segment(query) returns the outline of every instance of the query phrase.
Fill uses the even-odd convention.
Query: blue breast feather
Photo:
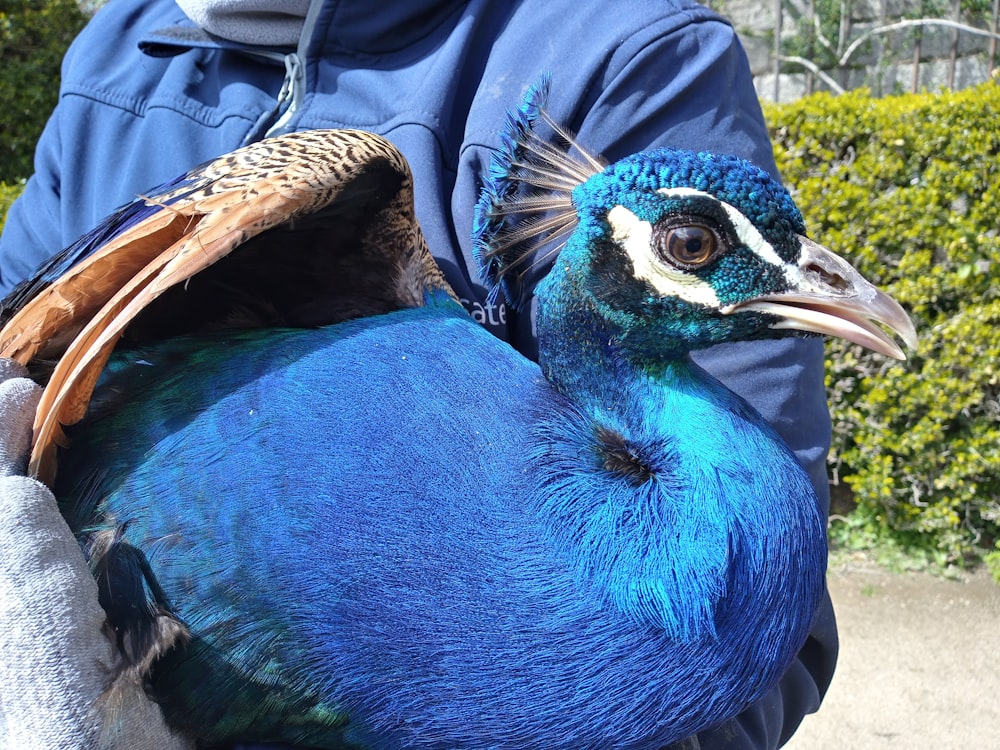
[[[549,385],[537,367],[482,330],[452,302],[434,299],[429,306],[314,330],[275,330],[166,341],[115,356],[87,419],[61,461],[57,493],[76,527],[126,525],[123,539],[143,552],[166,601],[194,636],[189,649],[168,655],[151,680],[171,720],[191,731],[230,733],[224,738],[298,739],[328,746],[390,748],[658,748],[739,711],[769,690],[804,642],[823,583],[824,529],[808,479],[789,450],[752,410],[685,359],[667,364],[669,388],[638,378],[601,407],[575,407]],[[616,459],[643,465],[645,473],[617,469]]]

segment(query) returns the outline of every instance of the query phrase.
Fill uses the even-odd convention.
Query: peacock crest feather
[[[606,165],[581,147],[570,132],[553,120],[544,109],[550,86],[550,77],[544,76],[529,87],[519,107],[508,111],[500,136],[501,144],[494,152],[475,208],[473,230],[475,256],[480,266],[480,272],[495,295],[501,290],[510,304],[516,304],[520,294],[515,289],[531,265],[542,262],[556,254],[577,223],[577,212],[571,195],[576,188],[604,169]],[[539,132],[539,125],[546,125],[566,148],[561,148]],[[575,149],[577,157],[571,156],[569,148]],[[536,256],[544,248],[544,254]]]

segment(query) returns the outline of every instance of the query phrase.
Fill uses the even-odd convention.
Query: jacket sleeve
[[[597,145],[609,160],[657,145],[740,155],[777,174],[767,130],[753,85],[746,55],[730,25],[704,16],[685,25],[659,29],[655,23],[625,41],[610,57],[603,82],[594,88],[586,116],[579,125],[579,142]],[[828,512],[828,489],[825,463],[830,440],[830,423],[823,379],[823,343],[816,339],[787,339],[725,345],[695,354],[696,361],[749,401],[780,433],[810,473],[824,514]],[[792,735],[805,714],[816,711],[833,675],[838,645],[832,604],[827,596],[817,615],[812,634],[778,686],[768,696],[739,717],[699,736],[702,750],[756,750],[779,747]]]

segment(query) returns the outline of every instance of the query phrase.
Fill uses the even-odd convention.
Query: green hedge
[[[24,188],[24,182],[20,181],[13,184],[8,184],[4,182],[0,182],[0,231],[5,223],[6,216],[11,204],[20,195]]]
[[[0,96],[3,107],[0,111],[0,180],[11,182],[31,175],[34,146],[57,100],[61,60],[67,47],[84,24],[85,19],[74,0],[0,0]]]
[[[853,261],[866,276],[887,289],[912,313],[921,343],[908,362],[899,364],[836,340],[828,344],[827,383],[835,423],[830,476],[850,489],[857,507],[831,524],[831,537],[854,542],[874,539],[928,555],[940,563],[962,563],[985,555],[996,573],[1000,568],[1000,432],[1000,112],[1000,86],[990,83],[959,92],[874,98],[861,91],[839,96],[819,95],[767,109],[779,166],[805,215],[812,236]]]

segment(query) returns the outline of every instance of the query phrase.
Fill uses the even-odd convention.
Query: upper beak
[[[811,240],[800,236],[801,252],[796,273],[790,273],[793,289],[785,292],[755,298],[729,306],[722,311],[727,314],[739,310],[754,310],[776,316],[780,319],[771,326],[777,329],[792,329],[836,336],[897,359],[907,359],[902,349],[878,324],[883,325],[898,335],[911,350],[917,347],[916,331],[906,312],[894,299],[871,284],[841,257]]]

